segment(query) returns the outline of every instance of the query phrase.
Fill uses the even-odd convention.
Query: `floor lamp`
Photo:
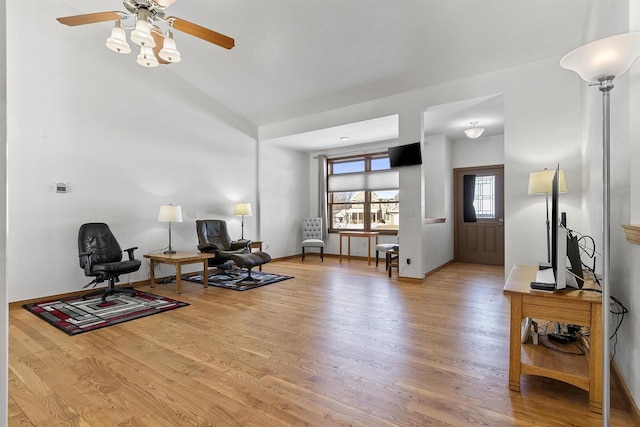
[[[544,194],[546,198],[546,212],[547,244],[547,262],[551,267],[551,255],[550,232],[549,205],[548,195],[552,193],[552,183],[555,170],[543,169],[545,170],[531,172],[529,177],[528,194],[531,195],[537,195]],[[567,188],[565,176],[563,170],[559,170],[559,193],[567,193]]]
[[[602,291],[603,317],[602,321],[603,339],[602,393],[603,401],[603,426],[608,426],[610,417],[610,350],[609,346],[610,328],[609,314],[610,288],[609,284],[610,274],[610,116],[610,92],[614,88],[613,80],[626,72],[634,61],[640,54],[640,32],[622,34],[605,38],[589,43],[574,50],[562,58],[560,62],[561,67],[576,72],[583,80],[599,87],[603,97],[603,231],[603,270]]]

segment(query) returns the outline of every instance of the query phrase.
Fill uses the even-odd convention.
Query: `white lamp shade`
[[[112,30],[111,36],[106,40],[106,46],[111,50],[117,53],[126,54],[130,53],[131,49],[129,45],[126,40],[126,34],[124,30],[121,25],[120,21],[117,21],[115,26]]]
[[[170,31],[169,31],[167,35],[164,40],[163,47],[158,54],[159,57],[164,60],[171,63],[176,63],[181,61],[181,55],[177,49],[175,41]]]
[[[250,216],[252,215],[251,204],[246,202],[242,202],[235,205],[234,214],[239,216],[242,215],[246,216]]]
[[[640,32],[622,34],[601,39],[582,46],[570,52],[561,59],[560,64],[562,68],[574,71],[584,80],[588,82],[595,82],[605,79],[611,80],[625,73],[640,54]]]
[[[555,171],[556,170],[543,170],[530,173],[528,189],[528,194],[531,195],[552,193],[552,183]],[[564,171],[560,169],[559,174],[559,181],[558,185],[560,193],[567,193],[567,186],[565,178]]]
[[[465,135],[471,139],[475,139],[481,136],[485,130],[484,128],[472,127],[474,128],[469,128],[465,130],[464,131]]]
[[[158,222],[181,222],[183,221],[182,217],[181,206],[167,205],[161,205],[158,216]]]
[[[151,24],[143,19],[139,19],[136,23],[135,29],[131,33],[130,38],[132,42],[140,46],[145,46],[150,48],[154,48],[156,46],[155,41],[151,35]]]
[[[157,67],[159,64],[159,62],[155,56],[153,51],[151,47],[142,46],[140,52],[137,57],[137,63],[142,66],[147,67]]]

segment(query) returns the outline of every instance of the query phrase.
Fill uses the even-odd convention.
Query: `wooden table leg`
[[[511,294],[510,325],[510,348],[509,371],[509,389],[518,392],[520,391],[521,358],[521,333],[522,311],[522,296],[518,294]]]
[[[181,265],[179,262],[175,264],[176,272],[176,293],[180,294],[182,290],[181,275]]]
[[[371,239],[371,235],[370,235],[366,237],[368,237],[368,243],[367,241],[368,247],[368,265],[372,264],[371,263],[371,245],[370,247]]]
[[[591,303],[591,310],[590,339],[591,344],[589,351],[589,376],[590,380],[589,389],[589,409],[593,412],[602,414],[603,384],[602,374],[603,370],[603,362],[602,345],[603,341],[607,337],[603,337],[602,324],[602,304]]]
[[[150,262],[150,287],[153,288],[155,287],[155,260],[151,259]]]
[[[203,286],[206,290],[208,287],[208,260],[206,259],[204,260],[203,261]]]

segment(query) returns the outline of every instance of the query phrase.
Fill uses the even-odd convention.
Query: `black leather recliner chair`
[[[141,260],[134,259],[133,252],[137,247],[130,248],[125,250],[128,254],[128,260],[122,260],[123,251],[106,223],[88,223],[82,225],[79,230],[78,237],[79,263],[86,276],[96,278],[82,288],[108,280],[108,286],[104,289],[97,290],[82,296],[82,300],[90,296],[102,294],[102,301],[105,302],[107,297],[116,293],[128,293],[135,296],[136,291],[130,287],[115,288],[115,282],[119,281],[119,275],[138,271],[141,265]]]
[[[249,253],[249,248],[250,240],[244,240],[233,241],[229,234],[226,221],[220,220],[196,220],[196,230],[198,238],[198,251],[205,253],[212,253],[216,255],[208,260],[209,267],[215,267],[224,270],[228,269],[233,263],[231,256],[233,255]]]

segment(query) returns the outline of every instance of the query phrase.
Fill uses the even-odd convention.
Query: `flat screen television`
[[[388,152],[390,163],[390,167],[394,168],[397,167],[413,166],[422,164],[421,147],[421,143],[419,142],[398,146],[388,148]]]
[[[552,247],[552,268],[554,273],[556,290],[568,288],[581,289],[584,282],[582,272],[579,249],[577,238],[568,231],[566,225],[566,213],[560,213],[559,200],[559,166],[558,164],[552,182],[552,214],[551,223],[552,237],[551,241]],[[566,264],[569,259],[570,269]]]

